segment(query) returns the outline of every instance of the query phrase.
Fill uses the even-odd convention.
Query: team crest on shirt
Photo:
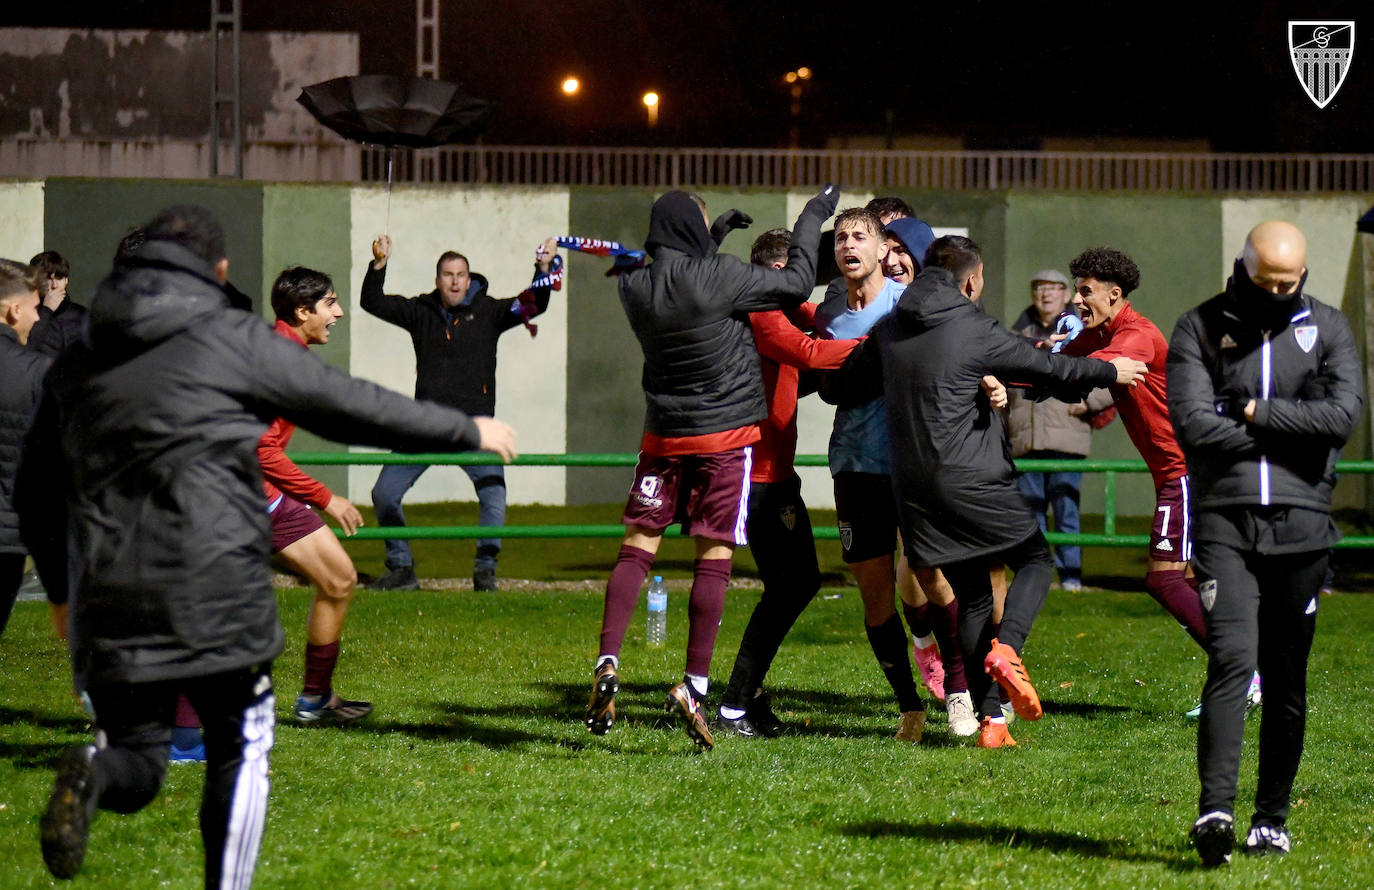
[[[1318,335],[1318,329],[1316,325],[1303,325],[1295,328],[1294,331],[1296,342],[1305,353],[1310,353],[1316,343]]]
[[[853,537],[853,530],[851,524],[844,522],[839,522],[838,527],[842,548],[847,551],[852,549]]]
[[[790,505],[786,505],[779,510],[779,518],[786,530],[790,532],[795,529],[796,521],[796,512],[794,506]]]
[[[1199,596],[1204,610],[1210,613],[1215,603],[1217,594],[1217,579],[1210,579],[1200,583],[1198,587]]]

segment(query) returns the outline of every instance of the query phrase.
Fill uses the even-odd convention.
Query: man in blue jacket
[[[1339,536],[1330,518],[1337,456],[1354,429],[1363,402],[1362,367],[1351,328],[1342,313],[1306,294],[1306,240],[1289,222],[1269,221],[1252,228],[1224,292],[1181,317],[1169,345],[1167,386],[1170,415],[1187,463],[1193,494],[1193,561],[1206,623],[1208,663],[1198,736],[1199,815],[1191,834],[1203,862],[1210,867],[1229,862],[1235,841],[1233,811],[1242,749],[1247,687],[1256,666],[1265,680],[1255,807],[1243,850],[1250,855],[1287,854],[1292,843],[1286,825],[1291,791],[1302,753],[1305,724],[1307,663],[1330,547]]]

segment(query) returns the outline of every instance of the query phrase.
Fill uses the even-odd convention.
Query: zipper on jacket
[[[1271,382],[1271,345],[1269,332],[1265,331],[1263,338],[1261,358],[1261,385],[1260,390],[1261,398],[1268,400]],[[1270,505],[1270,474],[1267,456],[1261,454],[1259,465],[1259,472],[1260,504],[1266,506]]]

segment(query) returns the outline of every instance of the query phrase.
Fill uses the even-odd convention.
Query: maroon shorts
[[[655,456],[641,453],[635,472],[635,479],[623,516],[623,523],[651,530],[661,531],[675,521],[683,522],[685,534],[740,545],[748,543],[745,528],[753,448],[747,447],[713,454],[674,456]]]
[[[277,553],[326,525],[310,507],[283,493],[275,508],[270,510],[269,517],[272,533],[271,551]]]
[[[1185,562],[1191,560],[1192,550],[1188,477],[1183,476],[1166,482],[1158,489],[1156,508],[1149,546],[1149,555],[1151,559],[1168,562]]]

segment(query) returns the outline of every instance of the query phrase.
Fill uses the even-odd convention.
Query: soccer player
[[[1140,285],[1140,270],[1128,255],[1109,247],[1086,249],[1069,264],[1075,284],[1074,302],[1085,329],[1062,347],[1063,354],[1109,359],[1123,355],[1146,363],[1150,371],[1138,385],[1109,387],[1130,439],[1147,464],[1157,490],[1156,508],[1149,546],[1146,586],[1149,593],[1205,651],[1207,631],[1196,580],[1188,570],[1192,546],[1187,465],[1169,417],[1166,390],[1167,343],[1157,326],[1133,308],[1128,297]],[[1259,673],[1254,673],[1248,695],[1251,708],[1260,701]]]
[[[51,551],[38,564],[71,568],[71,648],[76,684],[90,693],[98,744],[77,745],[64,752],[39,830],[43,857],[53,876],[70,879],[81,867],[97,808],[132,814],[150,804],[165,779],[176,695],[184,690],[205,724],[206,775],[200,811],[206,888],[250,886],[264,825],[274,724],[272,661],[284,648],[267,559],[270,540],[256,449],[271,416],[282,415],[322,435],[362,444],[403,448],[486,448],[511,458],[514,432],[498,421],[412,400],[329,368],[248,314],[228,311],[226,242],[218,221],[200,206],[178,206],[163,211],[143,229],[145,238],[98,287],[92,302],[88,335],[54,362],[25,446],[16,498],[26,539]],[[53,479],[65,480],[65,497],[52,497]]]
[[[316,589],[307,620],[304,681],[295,705],[296,719],[306,724],[347,724],[362,718],[373,710],[370,702],[343,699],[333,691],[332,679],[338,658],[341,632],[358,576],[340,541],[313,510],[326,512],[350,536],[362,523],[361,514],[351,502],[303,472],[285,453],[296,426],[285,417],[277,417],[260,440],[257,451],[262,470],[272,531],[272,549],[291,569],[307,578]],[[279,336],[304,348],[328,343],[332,326],[344,315],[330,277],[302,266],[283,270],[272,286],[270,301],[276,318],[274,329]]]
[[[881,397],[837,410],[828,450],[843,558],[854,574],[863,604],[865,628],[873,653],[896,698],[900,714],[896,738],[914,742],[922,738],[926,709],[914,682],[905,629],[894,607],[897,573],[894,566],[898,521],[889,468],[887,424]],[[884,264],[891,249],[878,216],[864,207],[842,211],[835,221],[835,259],[845,283],[844,293],[830,292],[815,315],[818,332],[825,338],[850,339],[861,337],[890,313],[907,286],[884,276]],[[912,220],[913,231],[904,243],[910,254],[921,254],[934,237],[927,225]]]
[[[852,404],[880,392],[891,442],[893,485],[907,557],[913,566],[941,567],[959,601],[959,636],[965,664],[982,664],[985,670],[971,672],[968,680],[982,719],[977,744],[988,749],[1014,745],[1001,710],[997,686],[1005,687],[1019,717],[1037,720],[1042,710],[1018,654],[1048,593],[1053,568],[1043,534],[1017,492],[1003,429],[983,388],[986,375],[1097,386],[1113,380],[1128,384],[1144,370],[1144,364],[1120,357],[1112,363],[1050,355],[1007,331],[972,304],[984,287],[981,253],[975,241],[961,236],[944,236],[931,244],[916,282],[903,293],[895,311],[872,327],[869,339],[853,352],[826,392]],[[998,638],[993,638],[990,563],[1006,564],[1013,572]]]
[[[768,415],[758,355],[746,313],[794,306],[806,299],[814,281],[820,226],[834,211],[839,190],[829,187],[809,201],[794,226],[784,269],[752,265],[716,251],[703,201],[683,191],[670,191],[654,202],[645,246],[653,263],[620,276],[620,299],[643,353],[646,427],[624,518],[626,535],[607,584],[599,651],[585,723],[593,734],[603,734],[614,724],[620,650],[642,583],[651,566],[665,528],[679,516],[697,543],[689,608],[689,631],[684,681],[670,688],[665,708],[682,722],[687,735],[703,749],[715,744],[700,704],[707,692],[709,668],[736,545],[746,543],[745,527],[753,444],[760,439],[759,425]]]
[[[797,406],[800,369],[839,368],[857,340],[816,340],[802,331],[812,327],[816,304],[804,302],[788,312],[780,310],[750,313],[750,324],[760,354],[768,416],[760,425],[760,441],[755,445],[748,501],[747,536],[764,588],[744,632],[730,678],[720,703],[717,726],[745,737],[778,735],[784,728],[772,710],[761,685],[785,636],[819,589],[821,582],[810,516],[801,495],[801,481],[793,466],[797,441]],[[790,232],[775,228],[760,235],[751,248],[751,263],[780,270],[787,264]]]

